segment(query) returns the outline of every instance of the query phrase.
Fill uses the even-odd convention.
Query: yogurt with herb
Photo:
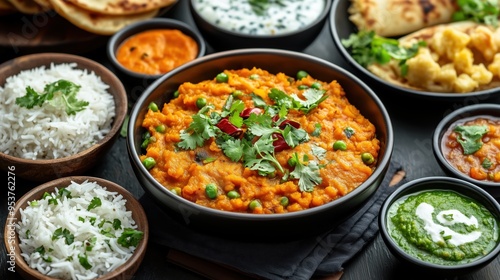
[[[223,29],[239,33],[251,35],[276,35],[288,33],[296,31],[314,22],[322,13],[326,5],[325,0],[269,0],[265,1],[251,0],[194,0],[193,6],[203,19]]]
[[[498,242],[499,236],[498,222],[492,214],[482,205],[470,198],[461,195],[453,191],[440,190],[422,192],[401,198],[390,207],[387,219],[388,231],[395,242],[408,253],[421,260],[442,265],[453,265],[469,263],[489,253]]]

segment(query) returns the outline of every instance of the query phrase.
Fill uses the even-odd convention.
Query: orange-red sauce
[[[164,74],[179,66],[196,58],[198,54],[199,47],[194,39],[178,30],[172,29],[156,29],[142,32],[131,37],[122,43],[118,49],[116,55],[118,62],[128,69],[136,72],[153,75]]]
[[[482,116],[477,118],[462,120],[452,125],[444,135],[442,145],[443,153],[448,162],[458,170],[476,180],[500,182],[500,118],[488,116]],[[483,144],[481,148],[472,154],[466,155],[461,145],[456,139],[460,135],[452,130],[458,125],[486,125],[489,131],[483,136],[481,140]],[[486,160],[488,164],[484,164]]]

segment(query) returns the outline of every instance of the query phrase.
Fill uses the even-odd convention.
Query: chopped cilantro
[[[88,207],[87,206],[87,210],[89,210],[93,209],[102,205],[102,203],[100,199],[101,198],[95,197],[91,200],[91,201]]]
[[[144,232],[129,228],[126,228],[121,235],[117,240],[117,243],[123,246],[124,247],[128,247],[132,246],[136,247],[142,238],[143,237],[143,233]]]
[[[303,158],[303,162],[301,162],[297,153],[293,153],[291,162],[294,164],[294,170],[290,173],[290,177],[294,179],[299,179],[298,185],[301,191],[309,192],[313,191],[314,187],[322,182],[322,179],[319,172],[319,165],[314,161],[309,161],[305,154]],[[304,162],[309,162],[306,166]]]
[[[112,225],[113,223],[113,229],[117,230],[121,228],[121,221],[118,219],[114,219]]]
[[[354,129],[350,127],[346,127],[344,130],[344,134],[345,134],[347,138],[351,138],[355,133],[355,130]]]
[[[453,21],[462,21],[470,19],[476,22],[481,23],[487,24],[496,27],[498,26],[498,17],[500,13],[500,9],[497,0],[458,0],[457,2],[459,9],[453,13],[452,17]]]
[[[78,100],[76,97],[77,92],[80,90],[81,86],[77,85],[72,82],[65,80],[58,80],[58,81],[48,84],[44,87],[43,93],[39,94],[33,88],[29,86],[26,89],[26,93],[24,96],[16,98],[16,105],[30,109],[36,106],[42,106],[45,101],[50,101],[55,106],[65,106],[65,110],[68,115],[73,115],[80,111],[84,110],[89,104],[89,102]]]
[[[178,143],[178,147],[182,149],[190,150],[203,146],[204,142],[208,139],[215,136],[215,130],[210,120],[209,116],[205,115],[214,106],[208,105],[201,109],[198,113],[193,116],[193,120],[190,125],[187,129],[181,132],[180,137],[181,141]]]
[[[92,268],[92,266],[89,262],[86,255],[79,255],[78,258],[79,256],[79,261],[80,265],[86,269],[87,269],[87,270]]]
[[[52,240],[54,240],[63,237],[65,238],[65,243],[68,245],[72,244],[74,241],[74,235],[67,229],[63,229],[62,227],[55,230],[52,236]]]
[[[490,169],[491,168],[493,164],[489,158],[485,158],[482,162],[481,164],[483,168],[488,169]]]
[[[469,155],[474,153],[480,149],[483,144],[481,140],[484,135],[488,132],[488,126],[484,125],[470,125],[472,126],[459,125],[452,130],[458,134],[457,140],[461,145],[463,149],[465,155]]]
[[[315,127],[314,131],[310,134],[313,136],[318,137],[320,136],[322,127],[320,123],[316,123],[314,127]]]

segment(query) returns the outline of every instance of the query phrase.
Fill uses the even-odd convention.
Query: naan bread
[[[76,6],[91,11],[98,12],[102,14],[117,15],[133,14],[142,13],[149,11],[156,10],[161,8],[166,7],[176,2],[177,0],[110,0],[66,0]]]
[[[35,14],[43,12],[47,10],[48,9],[38,4],[33,0],[6,0],[9,2],[20,12],[26,14]]]
[[[158,10],[153,10],[143,13],[128,15],[107,15],[88,11],[81,8],[70,3],[66,0],[49,0],[52,6],[56,12],[78,27],[89,32],[102,35],[112,35],[124,27],[132,23],[148,19],[154,17],[158,14]]]
[[[409,46],[420,41],[425,41],[427,46],[420,49],[417,56],[408,60],[408,76],[402,77],[398,61],[392,61],[384,65],[376,64],[368,65],[368,69],[377,76],[394,85],[417,90],[452,93],[469,92],[483,90],[500,87],[500,29],[470,21],[463,21],[427,27],[399,38],[400,45]],[[409,82],[417,77],[419,81]]]
[[[379,35],[385,37],[401,36],[432,25],[450,22],[453,14],[457,9],[456,1],[450,0],[350,0],[351,4],[347,11],[350,13],[349,19],[356,25],[359,30],[373,30]]]
[[[50,9],[51,7],[50,1],[48,0],[34,0],[36,3],[43,7],[48,8]]]
[[[15,12],[17,12],[17,10],[9,1],[5,0],[0,0],[0,15],[3,15]]]

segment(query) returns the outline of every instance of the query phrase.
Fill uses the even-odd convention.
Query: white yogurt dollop
[[[288,33],[296,31],[314,22],[321,14],[325,8],[325,0],[290,0],[272,1],[268,7],[262,14],[258,14],[252,9],[252,5],[248,1],[242,0],[197,0],[193,2],[193,6],[198,13],[207,21],[223,29],[239,33],[253,35],[275,35]]]

